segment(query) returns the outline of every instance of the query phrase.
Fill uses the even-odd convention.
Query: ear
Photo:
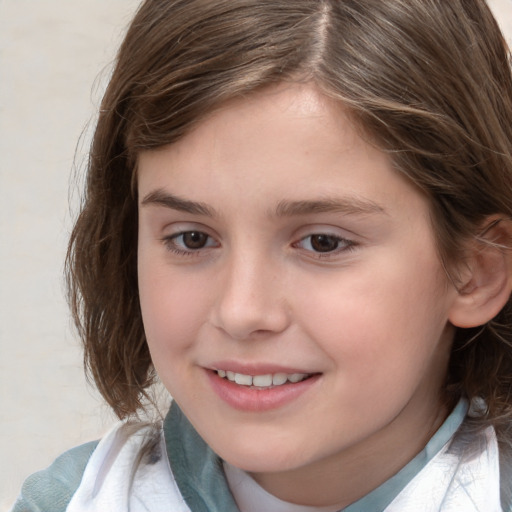
[[[449,312],[449,319],[452,324],[458,327],[467,328],[483,325],[493,319],[501,310],[510,298],[512,290],[512,222],[496,216],[487,218],[482,233],[472,241],[468,250],[468,257],[465,263],[465,268],[461,270],[462,284]]]

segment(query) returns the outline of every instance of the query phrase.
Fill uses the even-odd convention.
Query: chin
[[[232,446],[228,452],[222,453],[222,451],[217,452],[224,461],[244,471],[251,473],[271,473],[294,470],[308,463],[298,459],[297,455],[300,454],[300,450],[296,449],[289,453],[273,449],[267,449],[257,448],[248,450],[246,446],[235,451]]]

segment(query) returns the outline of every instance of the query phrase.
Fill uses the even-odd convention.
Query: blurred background
[[[67,241],[80,196],[73,175],[83,170],[95,116],[116,49],[140,0],[0,0],[0,511],[8,510],[27,475],[48,465],[58,454],[71,447],[99,437],[115,420],[92,387],[86,383],[83,372],[81,351],[66,307],[62,274]],[[512,40],[512,0],[489,0],[511,44]]]

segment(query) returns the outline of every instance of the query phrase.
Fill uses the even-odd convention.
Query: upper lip
[[[300,367],[285,366],[280,364],[258,362],[260,363],[252,362],[218,361],[207,366],[208,369],[229,371],[240,374],[247,375],[262,375],[282,373],[287,374],[295,374],[300,373],[304,374],[319,373],[317,372],[313,372]]]

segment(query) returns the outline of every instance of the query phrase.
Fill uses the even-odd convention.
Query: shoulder
[[[85,512],[137,510],[152,511],[171,510],[175,512],[190,512],[176,485],[168,460],[161,423],[123,422],[115,427],[100,441],[88,461],[78,488],[75,491],[66,510],[68,512]]]
[[[134,422],[119,422],[99,441],[91,442],[72,449],[62,454],[47,468],[28,477],[22,487],[20,495],[11,512],[60,512],[78,510],[97,509],[96,505],[120,496],[129,501],[130,495],[139,485],[141,479],[132,480],[138,469],[147,467],[153,470],[158,469],[165,474],[168,465],[167,458],[161,448],[161,428],[157,425]],[[103,510],[113,510],[108,502]],[[141,478],[144,483],[149,478]]]
[[[11,512],[31,512],[48,511],[57,512],[64,511],[74,493],[79,486],[85,469],[90,458],[98,444],[98,441],[93,441],[74,448],[61,455],[46,469],[38,472],[27,478],[22,487],[20,495]]]

